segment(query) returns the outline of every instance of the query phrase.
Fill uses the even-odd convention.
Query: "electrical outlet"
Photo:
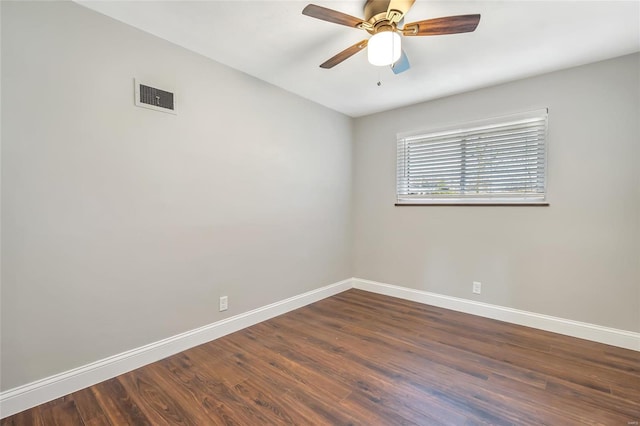
[[[221,296],[219,300],[219,311],[226,311],[228,308],[228,297],[226,296]]]
[[[473,283],[472,292],[476,294],[480,294],[481,292],[481,282],[478,282],[474,281]]]

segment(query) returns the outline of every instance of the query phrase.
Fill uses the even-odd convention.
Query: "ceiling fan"
[[[367,31],[372,37],[363,40],[349,47],[321,64],[321,68],[329,69],[342,62],[368,46],[368,59],[371,64],[380,66],[390,65],[394,73],[398,74],[409,69],[409,62],[407,56],[401,47],[401,36],[428,36],[474,32],[480,20],[480,14],[462,15],[423,20],[406,24],[399,28],[403,23],[404,16],[414,4],[415,0],[367,0],[364,7],[365,20],[335,10],[312,4],[307,5],[303,10],[303,14],[314,18]]]

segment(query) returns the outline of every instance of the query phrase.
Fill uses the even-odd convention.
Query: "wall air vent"
[[[169,113],[176,114],[175,105],[175,93],[153,87],[151,85],[142,83],[136,79],[135,81],[135,105],[141,107]]]

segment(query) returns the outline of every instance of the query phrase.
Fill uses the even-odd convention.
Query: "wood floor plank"
[[[336,404],[350,393],[351,389],[338,380],[315,373],[310,369],[300,365],[280,355],[268,354],[263,352],[259,358],[251,353],[240,353],[234,356],[237,366],[249,372],[252,379],[258,377],[267,382],[291,393],[296,393],[298,389],[303,389],[307,392],[330,404]]]
[[[207,364],[194,364],[189,357],[194,350],[190,350],[176,356],[160,361],[157,365],[163,367],[170,373],[169,378],[175,381],[175,386],[178,391],[187,392],[194,400],[198,408],[206,412],[207,416],[212,419],[212,424],[249,424],[257,422],[262,424],[266,423],[266,418],[256,410],[239,399],[224,382],[209,374]]]
[[[249,405],[259,410],[261,414],[268,418],[268,423],[283,424],[295,424],[291,411],[286,409],[286,405],[280,397],[280,393],[276,394],[271,391],[270,388],[262,383],[258,383],[252,379],[247,380],[234,386],[233,391]]]
[[[130,396],[119,380],[120,376],[100,383],[89,388],[93,392],[103,411],[111,424],[116,425],[132,424],[141,425],[152,425],[149,420],[135,403]]]
[[[237,384],[244,382],[250,377],[247,372],[237,368],[229,359],[230,355],[223,358],[219,358],[211,357],[207,345],[202,345],[188,351],[187,356],[195,363],[199,365],[207,365],[206,370],[209,378],[216,381],[224,383],[231,389]]]
[[[120,381],[138,407],[153,424],[184,425],[191,425],[204,424],[209,420],[196,405],[192,404],[185,400],[179,391],[179,387],[173,387],[166,377],[156,372],[156,365],[152,364],[146,368],[141,368],[125,374],[119,377]]]
[[[545,424],[628,425],[640,421],[640,352],[632,351],[353,289],[272,319],[2,420],[1,425],[75,424],[79,425],[168,424],[262,424],[365,425],[382,424],[451,425],[455,424],[534,425]]]
[[[44,422],[42,418],[41,411],[42,406],[38,406],[31,409],[23,411],[12,416],[3,419],[0,422],[3,426],[44,426]]]
[[[313,338],[308,337],[308,344],[329,348],[334,352],[340,352],[339,357],[347,361],[347,365],[358,366],[357,370],[368,377],[368,382],[364,382],[357,376],[349,377],[350,373],[324,370],[324,374],[335,375],[342,375],[349,378],[352,387],[361,391],[375,389],[370,382],[372,378],[379,377],[384,379],[388,382],[393,382],[396,392],[402,389],[404,384],[408,383],[412,385],[411,393],[420,400],[424,400],[437,394],[443,406],[456,409],[458,396],[450,395],[447,389],[454,378],[453,373],[464,374],[457,371],[438,364],[425,359],[416,358],[412,352],[406,353],[411,357],[394,362],[391,355],[381,358],[373,356],[364,358],[355,355],[360,352],[371,353],[384,351],[382,346],[367,348],[364,341],[344,342],[335,343],[336,346],[316,334]],[[484,408],[472,401],[467,406],[467,411],[471,411],[473,417],[480,420],[496,422],[492,415],[486,412]],[[300,333],[305,329],[295,330],[297,321],[280,317],[279,322],[280,326],[285,328],[288,321],[290,327],[295,327],[288,330],[288,334]],[[439,383],[440,389],[434,392],[421,392],[428,387],[434,388],[437,383],[421,384],[422,379],[433,380],[439,377],[443,380]],[[454,379],[464,383],[466,388],[470,386],[469,381],[477,377],[459,377]],[[407,409],[411,407],[404,402],[396,403],[392,405],[397,408],[402,406],[405,417],[408,413]],[[378,402],[384,401],[377,396],[380,390],[367,397]],[[297,355],[304,354],[309,349],[296,347]],[[379,404],[376,412],[383,412],[384,404]],[[511,407],[505,406],[503,411],[507,416]],[[394,356],[399,357],[404,353],[396,351]],[[482,386],[483,379],[479,379],[477,386]],[[388,419],[383,417],[378,420],[385,423]],[[413,370],[407,370],[407,365],[414,366]],[[410,378],[417,379],[417,383],[411,382]],[[412,423],[410,417],[403,420]],[[423,413],[423,418],[429,416]],[[355,399],[354,395],[348,399]]]
[[[489,379],[490,383],[508,393],[513,397],[521,401],[523,406],[528,401],[539,407],[540,411],[535,418],[544,419],[546,424],[559,424],[612,425],[635,420],[629,419],[622,414],[612,414],[608,412],[607,406],[595,407],[586,404],[577,397],[560,396],[548,391],[535,388],[525,387],[520,383],[513,381],[495,374]]]
[[[84,423],[94,426],[102,425],[107,426],[111,425],[102,408],[95,397],[94,393],[89,389],[85,389],[72,393],[71,395],[76,405],[76,407],[81,418]]]
[[[73,399],[71,398],[63,402],[52,405],[41,410],[43,423],[46,425],[64,426],[69,425],[83,425],[84,423],[80,416]]]
[[[636,417],[640,415],[640,400],[630,404],[629,401],[618,397],[614,395],[608,395],[601,392],[594,392],[587,388],[557,378],[553,378],[549,380],[546,391],[557,398],[569,399],[580,402],[580,405],[592,409],[588,411],[597,410],[608,417],[616,419],[621,422],[625,419]]]

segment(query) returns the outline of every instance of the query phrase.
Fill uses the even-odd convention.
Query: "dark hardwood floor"
[[[640,420],[640,353],[357,290],[348,291],[18,414],[2,420],[1,425],[45,424],[50,425],[236,424],[243,425],[273,424],[458,425],[464,424],[637,425]]]

